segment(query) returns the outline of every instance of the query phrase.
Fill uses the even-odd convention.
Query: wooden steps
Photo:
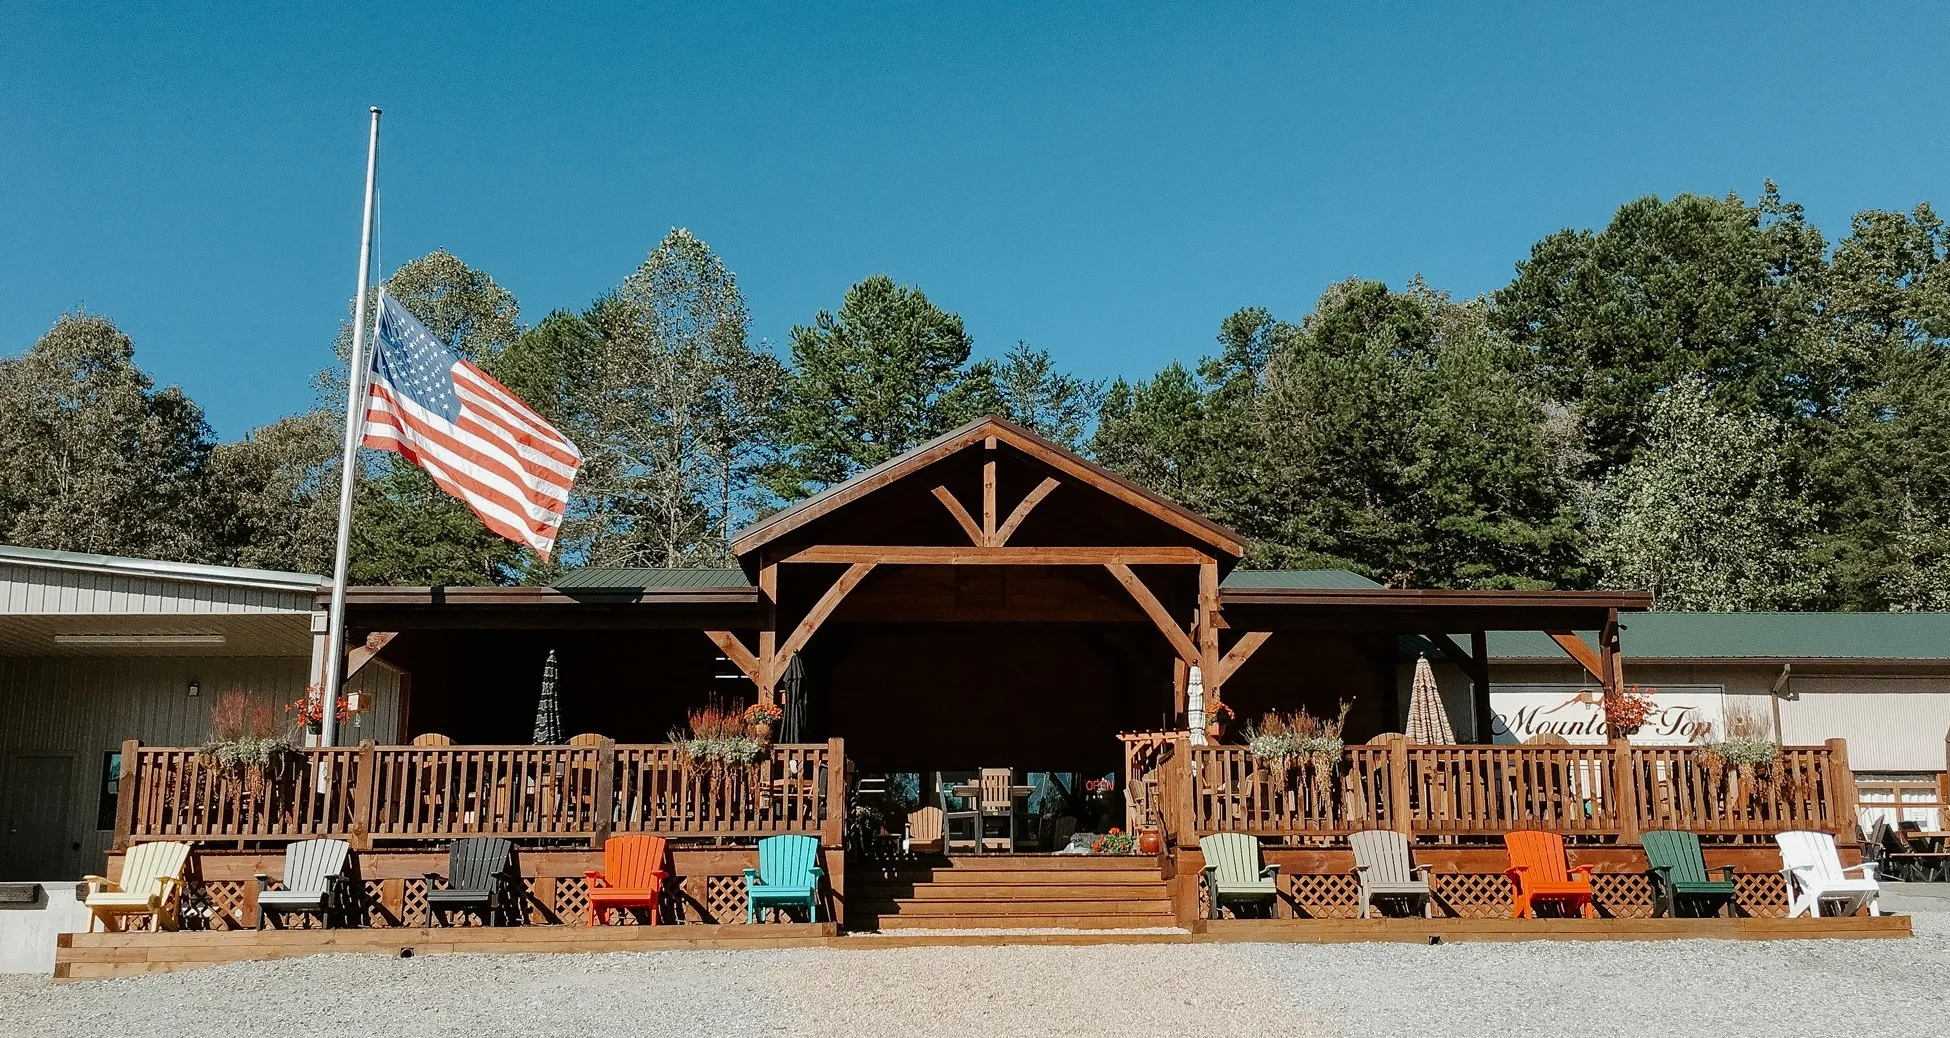
[[[1108,929],[1172,927],[1177,925],[1169,895],[1154,858],[1033,855],[987,855],[949,858],[941,856],[849,869],[848,924],[852,929],[1013,928]]]

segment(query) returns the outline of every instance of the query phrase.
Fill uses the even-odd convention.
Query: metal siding
[[[1792,691],[1798,698],[1781,701],[1781,713],[1784,741],[1797,744],[1816,743],[1835,736],[1847,739],[1851,768],[1855,771],[1943,771],[1946,766],[1946,733],[1950,733],[1950,681],[1935,679],[1797,677],[1792,680]]]
[[[306,694],[309,660],[303,657],[114,658],[0,657],[0,762],[19,752],[54,752],[75,754],[68,838],[82,847],[69,853],[69,875],[1,878],[67,882],[102,868],[113,833],[95,829],[103,755],[131,737],[152,745],[200,745],[208,739],[209,715],[219,694],[236,688],[278,708]],[[400,710],[399,673],[391,668],[372,664],[358,675],[352,686],[375,694],[375,708],[348,737],[397,740]],[[192,678],[200,683],[201,695],[191,699],[186,689]],[[0,799],[10,794],[0,787]]]
[[[0,608],[9,613],[184,614],[272,612],[311,612],[314,594],[304,591],[286,591],[240,586],[0,563]]]

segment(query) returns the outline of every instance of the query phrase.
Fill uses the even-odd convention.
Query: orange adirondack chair
[[[604,867],[602,871],[587,870],[589,925],[607,925],[611,910],[641,908],[647,909],[651,925],[658,925],[662,883],[668,874],[663,866],[667,843],[663,837],[640,835],[625,835],[606,839],[604,847]]]
[[[1560,904],[1566,912],[1576,906],[1584,918],[1596,918],[1589,864],[1567,869],[1567,859],[1562,836],[1550,832],[1527,830],[1508,832],[1504,837],[1509,863],[1506,874],[1515,890],[1513,918],[1535,918],[1535,904],[1540,901]]]

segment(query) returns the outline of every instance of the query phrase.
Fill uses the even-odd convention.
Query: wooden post
[[[140,786],[137,770],[137,760],[140,742],[134,739],[123,741],[117,785],[116,826],[112,848],[116,851],[124,851],[129,847]]]
[[[1176,842],[1180,848],[1196,848],[1198,844],[1198,826],[1194,785],[1196,778],[1192,770],[1192,747],[1188,737],[1174,739],[1171,757],[1165,761],[1160,773],[1168,778],[1171,788],[1166,795],[1176,808],[1177,820]]]
[[[1389,778],[1389,814],[1395,831],[1413,836],[1413,815],[1410,805],[1410,784],[1408,766],[1406,737],[1399,733],[1388,736],[1386,743]]]
[[[1476,724],[1475,739],[1478,744],[1488,745],[1494,742],[1493,720],[1494,714],[1491,692],[1486,632],[1478,630],[1470,633],[1470,652],[1472,661],[1469,673],[1472,689],[1472,706]]]
[[[1617,609],[1610,609],[1604,627],[1600,634],[1600,651],[1603,673],[1601,678],[1605,691],[1622,691],[1624,687],[1618,616]]]
[[[604,738],[598,746],[597,765],[592,802],[592,810],[595,816],[591,837],[591,848],[601,848],[611,835],[616,814],[615,797],[616,745],[614,739]]]
[[[1173,688],[1174,692],[1173,705],[1174,728],[1187,725],[1189,670],[1184,660],[1174,656],[1173,663]],[[1950,737],[1946,737],[1946,757],[1950,759]]]
[[[377,792],[375,746],[373,740],[367,739],[359,743],[352,777],[354,814],[349,842],[355,851],[369,851],[372,847],[371,833]]]
[[[1831,811],[1837,828],[1836,839],[1842,846],[1857,846],[1860,840],[1856,809],[1857,795],[1845,738],[1832,738],[1826,741],[1831,772]]]
[[[1629,740],[1620,737],[1611,739],[1609,744],[1613,759],[1613,771],[1608,795],[1612,800],[1619,827],[1618,843],[1622,845],[1634,845],[1640,842],[1642,831],[1638,810],[1638,784],[1633,755]]]
[[[1219,667],[1218,632],[1220,623],[1219,584],[1216,561],[1208,559],[1200,564],[1199,573],[1197,647],[1206,704],[1208,723],[1215,721],[1223,700],[1222,684],[1224,679]]]
[[[773,665],[777,644],[778,611],[777,606],[778,584],[778,564],[768,557],[762,557],[759,578],[761,615],[758,660],[759,673],[758,686],[760,701],[775,706],[777,677]]]
[[[843,847],[844,825],[848,807],[846,800],[846,761],[842,738],[833,738],[828,741],[828,757],[825,795],[826,813],[822,827],[822,845],[829,847]]]
[[[985,443],[986,454],[983,468],[982,545],[990,547],[995,547],[998,523],[996,454],[996,439],[990,436]]]

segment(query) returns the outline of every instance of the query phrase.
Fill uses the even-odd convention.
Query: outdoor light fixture
[[[200,694],[200,685],[198,681],[193,680],[188,683],[187,693],[190,698],[197,698]]]
[[[52,639],[56,645],[84,647],[165,647],[188,646],[220,646],[225,644],[225,636],[220,633],[176,633],[172,634],[55,634]]]

